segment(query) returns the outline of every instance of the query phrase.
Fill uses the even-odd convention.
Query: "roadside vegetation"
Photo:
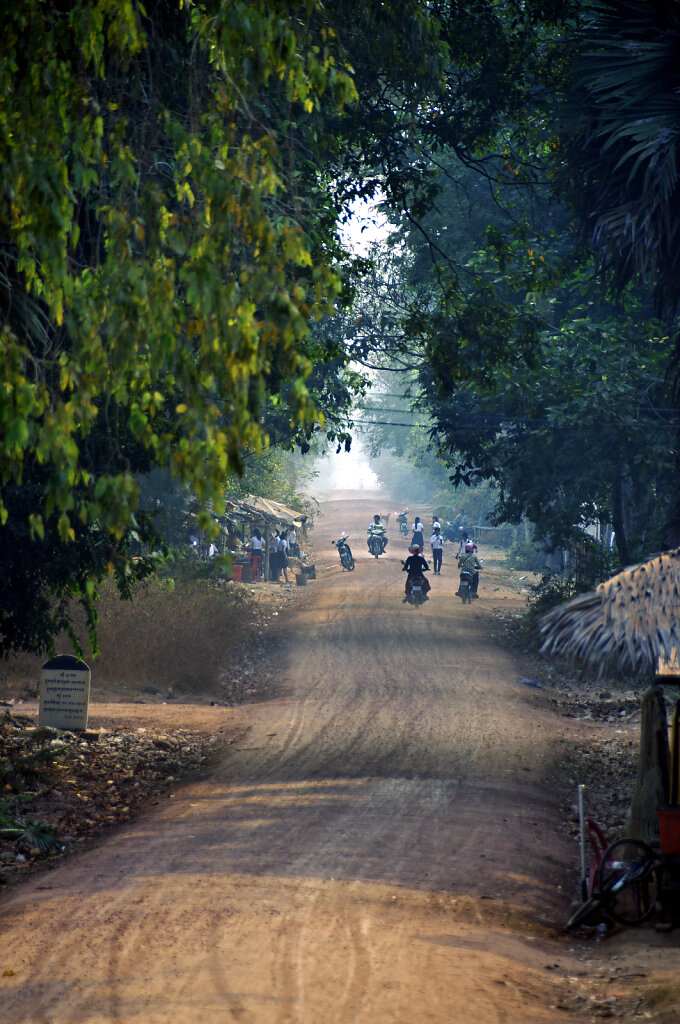
[[[491,522],[531,525],[533,537],[547,549],[572,549],[596,523],[606,529],[619,567],[680,540],[678,485],[677,200],[677,62],[666,58],[678,40],[678,5],[580,0],[441,4],[251,0],[197,3],[79,0],[66,11],[32,0],[8,11],[1,78],[0,329],[4,378],[0,411],[0,652],[46,652],[69,626],[75,598],[96,647],[96,590],[110,578],[123,598],[155,571],[162,548],[157,503],[171,486],[192,495],[198,528],[210,535],[239,476],[286,454],[349,447],[357,430],[366,431],[374,454],[405,456],[422,479],[459,489],[482,482],[495,492]],[[383,224],[384,241],[368,252],[353,251],[343,230],[359,209]],[[25,38],[34,39],[34,60],[25,60]]]

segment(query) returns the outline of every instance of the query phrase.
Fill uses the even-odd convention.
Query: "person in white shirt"
[[[440,575],[443,555],[443,544],[444,540],[441,534],[440,526],[438,524],[434,526],[430,541],[432,551],[433,567],[433,575]]]
[[[261,579],[261,571],[262,551],[264,543],[260,530],[255,526],[250,539],[250,552],[251,580]]]
[[[279,549],[278,553],[279,559],[279,566],[283,573],[286,584],[289,582],[287,573],[288,567],[288,561],[289,543],[287,537],[287,531],[284,530],[280,535],[279,542]]]
[[[278,530],[270,535],[269,556],[269,561],[270,579],[274,582],[278,582],[280,573],[279,550],[280,540]]]

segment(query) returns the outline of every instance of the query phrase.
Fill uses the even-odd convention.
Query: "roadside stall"
[[[253,495],[247,495],[245,501],[259,512],[274,521],[276,529],[288,529],[292,527],[306,537],[306,529],[309,518],[307,514],[276,501]],[[269,578],[269,536],[267,532],[266,539],[266,547],[264,559],[265,573],[265,578]]]
[[[224,515],[220,521],[220,527],[225,537],[235,532],[239,536],[242,546],[240,550],[232,553],[232,578],[246,582],[250,582],[250,560],[245,551],[254,528],[258,528],[262,534],[264,543],[263,550],[263,571],[265,580],[269,578],[270,562],[270,532],[274,530],[287,529],[293,526],[304,534],[309,517],[304,513],[269,499],[254,495],[246,495],[243,499],[227,501]]]

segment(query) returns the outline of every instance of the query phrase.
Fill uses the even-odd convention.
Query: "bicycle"
[[[600,829],[595,850],[595,863],[591,862],[589,894],[567,921],[566,930],[570,930],[580,925],[594,925],[608,918],[617,923],[628,926],[642,923],[651,917],[656,908],[659,886],[659,869],[662,861],[647,844],[640,840],[627,838],[617,840],[601,852]]]

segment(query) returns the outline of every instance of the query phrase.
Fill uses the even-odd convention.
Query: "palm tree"
[[[584,17],[580,37],[581,55],[576,67],[578,80],[571,94],[579,112],[571,155],[577,178],[580,210],[614,283],[620,288],[641,275],[647,280],[661,306],[674,308],[680,295],[680,67],[680,0],[599,0]]]
[[[595,0],[582,16],[574,83],[569,94],[568,123],[573,132],[568,164],[578,212],[590,242],[599,254],[604,279],[618,291],[632,282],[643,282],[650,290],[660,312],[674,322],[680,298],[680,0]],[[678,464],[678,489],[662,536],[665,547],[680,545],[680,457]],[[675,323],[668,332],[675,335],[669,361],[669,374],[680,420],[680,334]]]

